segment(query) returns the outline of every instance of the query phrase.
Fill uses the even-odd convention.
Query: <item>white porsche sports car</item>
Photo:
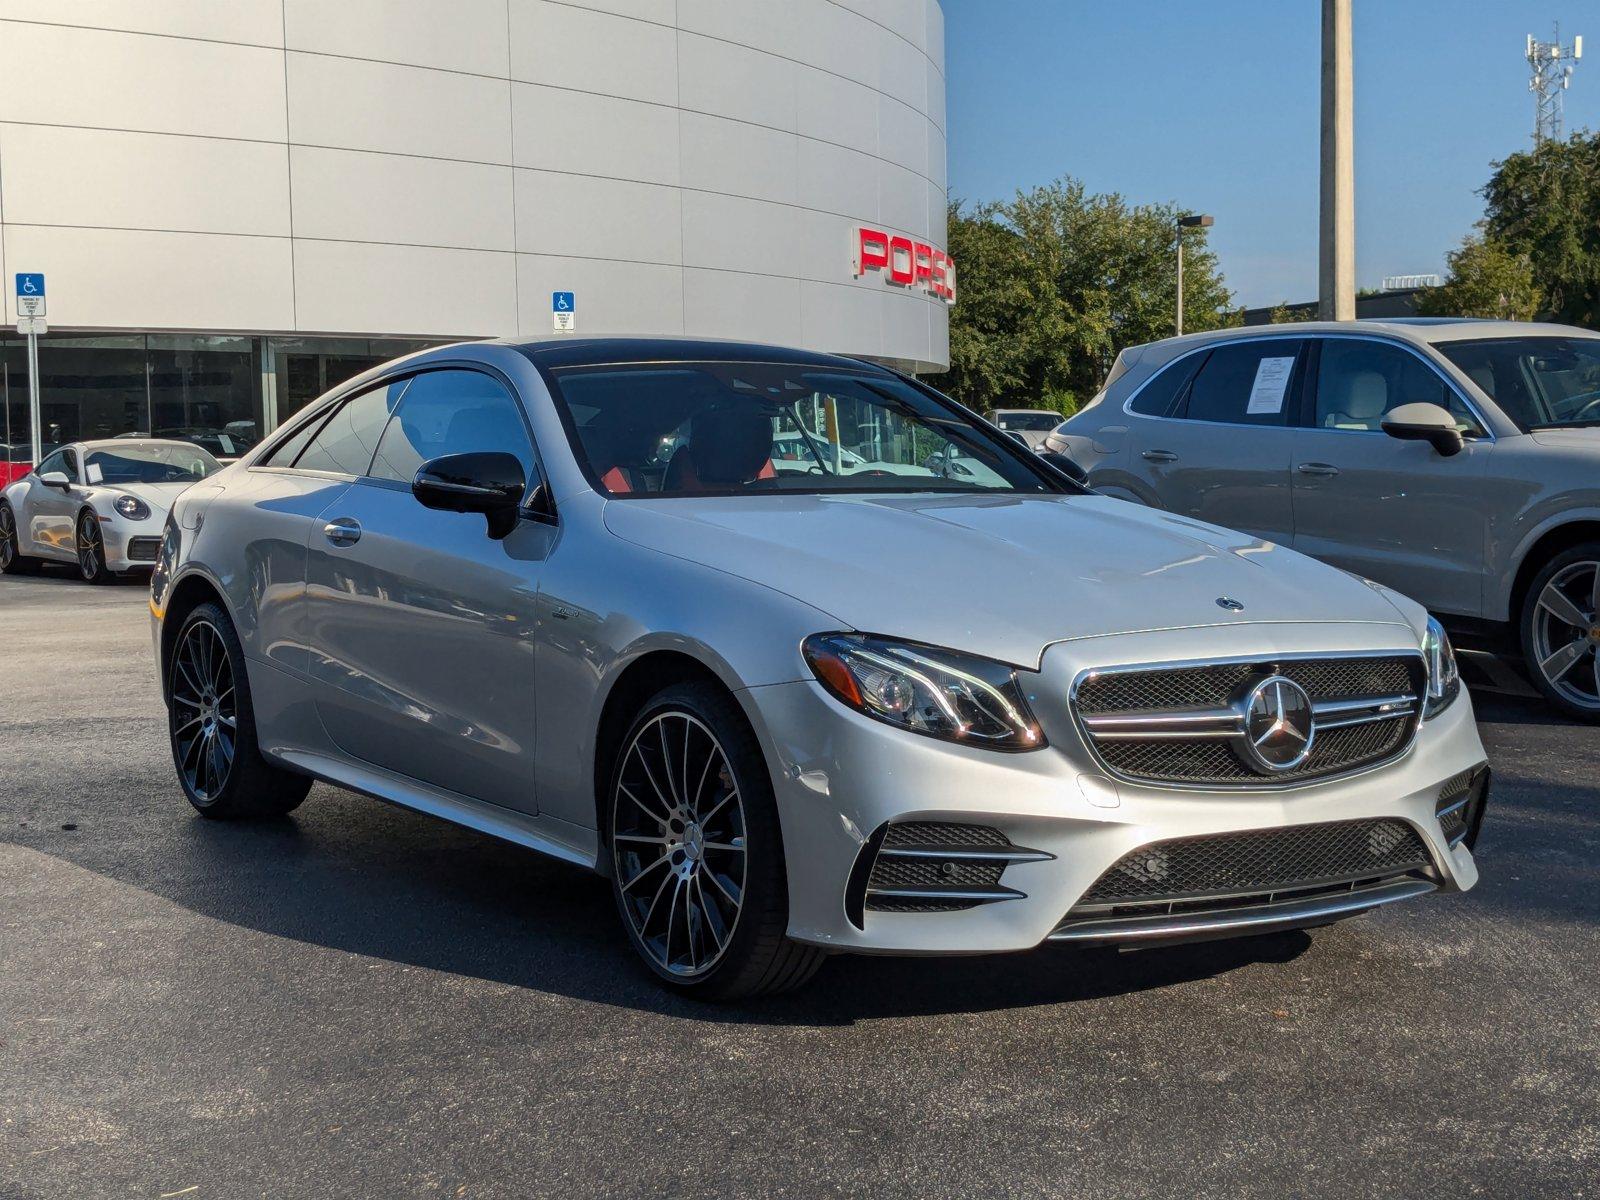
[[[103,583],[128,570],[153,567],[158,556],[164,524],[174,500],[183,490],[223,468],[205,449],[184,441],[118,439],[67,444],[51,452],[36,468],[0,493],[0,574],[36,571],[41,561],[75,562],[85,582]]]

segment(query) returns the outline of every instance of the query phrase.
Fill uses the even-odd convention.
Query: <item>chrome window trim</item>
[[[1178,363],[1198,353],[1222,346],[1284,340],[1345,339],[1373,342],[1406,350],[1425,363],[1473,416],[1484,431],[1482,437],[1468,437],[1469,441],[1493,443],[1499,440],[1490,422],[1486,420],[1482,410],[1439,365],[1429,354],[1405,339],[1375,333],[1299,331],[1234,338],[1219,338],[1200,344],[1165,362],[1136,387],[1121,406],[1123,415],[1141,420],[1256,430],[1280,429],[1363,435],[1382,431],[1330,429],[1300,423],[1298,413],[1295,422],[1280,426],[1204,420],[1136,413],[1131,410],[1132,403],[1153,380]]]
[[[1382,650],[1334,651],[1251,654],[1083,668],[1074,678],[1068,692],[1068,705],[1075,731],[1098,768],[1114,780],[1132,786],[1167,791],[1234,794],[1258,792],[1278,792],[1318,786],[1359,776],[1391,766],[1409,756],[1417,741],[1424,721],[1417,719],[1405,744],[1385,759],[1353,769],[1309,778],[1275,782],[1264,776],[1261,781],[1226,784],[1198,782],[1153,780],[1129,775],[1111,766],[1103,757],[1078,705],[1079,690],[1090,678],[1116,674],[1221,666],[1239,663],[1350,660],[1369,658],[1411,657],[1417,660],[1426,679],[1426,658],[1417,647]]]

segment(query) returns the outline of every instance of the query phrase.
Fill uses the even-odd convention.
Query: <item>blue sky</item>
[[[969,200],[999,198],[1066,173],[1082,178],[1094,191],[1119,191],[1135,202],[1173,201],[1217,216],[1212,240],[1237,302],[1252,305],[1316,298],[1320,4],[1312,0],[942,0],[947,14],[950,194]],[[1549,39],[1552,22],[1560,20],[1563,41],[1586,34],[1585,55],[1566,97],[1566,128],[1600,127],[1600,5],[1562,0],[1354,0],[1358,286],[1375,286],[1384,275],[1443,271],[1443,257],[1483,214],[1479,190],[1499,157],[1530,145],[1533,107],[1522,50],[1528,32]]]

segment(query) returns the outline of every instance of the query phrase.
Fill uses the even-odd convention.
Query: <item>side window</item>
[[[294,463],[297,468],[361,476],[367,473],[380,436],[409,381],[399,380],[361,393],[343,404],[321,427]]]
[[[1163,417],[1172,415],[1181,394],[1207,357],[1202,350],[1186,357],[1160,371],[1139,390],[1130,407],[1131,412],[1143,415]]]
[[[1416,355],[1400,347],[1368,339],[1329,338],[1322,342],[1317,377],[1315,427],[1348,431],[1380,431],[1385,414],[1403,404],[1420,402],[1433,403],[1449,410],[1464,433],[1480,436],[1483,432],[1474,417],[1444,380]]]
[[[300,429],[270,452],[262,459],[259,465],[266,466],[286,467],[291,466],[321,425],[323,418],[319,416],[304,423]]]
[[[1275,427],[1289,425],[1296,363],[1302,344],[1300,340],[1272,339],[1267,341],[1219,345],[1210,353],[1190,384],[1184,415],[1189,419],[1243,425]]]
[[[517,456],[530,483],[535,475],[532,445],[517,401],[499,382],[487,374],[465,369],[442,369],[413,376],[395,414],[384,431],[369,472],[372,477],[410,483],[423,462],[446,455],[483,451],[504,451]]]
[[[47,473],[59,472],[67,475],[69,479],[76,480],[76,473],[69,459],[67,449],[61,449],[43,459],[36,469],[36,474],[41,477]]]

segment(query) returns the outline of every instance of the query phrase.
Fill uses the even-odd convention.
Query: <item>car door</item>
[[[1482,578],[1490,496],[1483,485],[1494,444],[1468,403],[1422,353],[1397,342],[1369,337],[1343,336],[1318,339],[1304,404],[1305,420],[1295,435],[1293,474],[1294,548],[1399,590],[1436,612],[1475,616],[1482,612]],[[1444,458],[1427,442],[1394,440],[1381,431],[1382,419],[1389,410],[1409,402],[1429,402],[1450,409],[1467,438],[1463,452]]]
[[[536,812],[533,792],[535,611],[540,570],[554,543],[554,526],[525,518],[505,539],[492,539],[483,516],[425,509],[412,494],[411,482],[423,461],[449,454],[498,450],[518,455],[531,486],[539,479],[537,460],[522,407],[504,380],[480,370],[453,367],[425,371],[405,380],[397,400],[369,402],[351,417],[345,446],[320,459],[316,442],[307,451],[313,462],[350,471],[355,481],[316,521],[308,551],[307,602],[314,694],[323,726],[340,749],[352,757],[446,790],[512,809]],[[370,434],[386,407],[394,408],[375,438]],[[370,463],[350,461],[369,447]]]
[[[71,447],[64,447],[47,456],[27,481],[27,490],[22,502],[23,511],[16,514],[18,527],[31,546],[23,552],[60,560],[76,560],[76,518],[84,503],[80,492],[77,456]],[[41,482],[42,476],[53,473],[65,474],[71,482],[67,489],[47,485]]]
[[[1241,341],[1222,341],[1175,362],[1143,388],[1165,404],[1154,414],[1141,407],[1139,393],[1130,399],[1129,454],[1126,467],[1166,509],[1288,545],[1294,533],[1289,478],[1293,441],[1292,416],[1303,374],[1303,339],[1276,337]]]

